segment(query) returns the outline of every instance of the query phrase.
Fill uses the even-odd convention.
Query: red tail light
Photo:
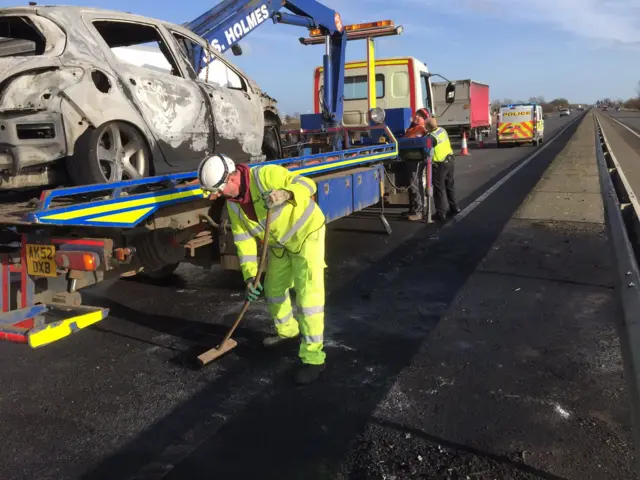
[[[71,251],[58,251],[55,255],[55,260],[58,267],[71,270],[90,271],[96,271],[100,264],[100,258],[95,252]]]

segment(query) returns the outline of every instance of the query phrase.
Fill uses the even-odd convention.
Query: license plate
[[[55,257],[55,246],[49,245],[27,244],[26,247],[26,251],[27,271],[29,275],[38,276],[53,277],[57,277]]]

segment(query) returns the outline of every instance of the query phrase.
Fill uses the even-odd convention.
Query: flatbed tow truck
[[[39,198],[21,198],[21,192],[7,194],[0,205],[0,340],[26,344],[33,348],[42,347],[99,322],[108,316],[109,309],[97,306],[83,306],[79,290],[106,280],[141,274],[157,277],[168,275],[183,261],[207,267],[219,264],[226,270],[240,270],[223,199],[211,202],[200,188],[195,171],[113,183],[43,190]],[[396,109],[385,112],[375,107],[374,38],[400,34],[402,29],[389,21],[343,26],[339,14],[314,0],[266,1],[259,5],[253,0],[226,0],[187,25],[222,52],[233,47],[244,35],[224,35],[228,31],[245,33],[255,11],[266,9],[274,22],[302,26],[310,29],[310,37],[299,39],[304,45],[325,44],[323,113],[306,117],[299,134],[305,140],[285,158],[254,165],[279,165],[314,179],[317,185],[315,199],[329,222],[379,203],[384,230],[391,235],[391,229],[384,216],[384,196],[388,191],[387,180],[406,155],[419,155],[425,146],[421,139],[398,139],[395,135],[404,131],[411,116],[410,109]],[[341,126],[346,41],[363,39],[367,42],[370,95],[370,126],[353,129]],[[278,12],[284,6],[293,13]]]

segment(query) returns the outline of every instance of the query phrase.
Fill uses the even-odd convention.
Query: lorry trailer
[[[491,131],[491,109],[488,85],[469,79],[452,81],[455,85],[455,102],[451,104],[447,103],[446,92],[448,82],[436,82],[432,84],[436,115],[439,126],[445,128],[450,136],[461,136],[465,133],[468,139],[478,140],[481,134],[488,135]]]

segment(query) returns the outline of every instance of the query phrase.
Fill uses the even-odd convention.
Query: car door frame
[[[99,13],[83,15],[83,20],[98,41],[114,74],[120,78],[122,88],[126,88],[129,92],[128,96],[132,105],[145,123],[147,128],[154,138],[147,140],[156,144],[163,157],[164,165],[159,164],[158,159],[154,155],[154,165],[157,174],[175,171],[190,171],[196,169],[197,165],[213,146],[213,141],[210,128],[211,116],[209,109],[207,114],[202,116],[202,122],[197,121],[191,122],[195,129],[201,123],[202,131],[193,131],[191,137],[186,136],[184,141],[177,146],[171,144],[174,139],[161,136],[148,117],[150,113],[142,103],[140,98],[135,92],[135,79],[128,78],[125,72],[129,67],[133,71],[149,72],[149,77],[159,77],[166,76],[194,94],[193,102],[200,105],[205,104],[206,95],[192,79],[182,64],[177,51],[175,41],[162,23],[147,19],[143,20],[126,18]],[[168,50],[170,56],[167,60],[177,71],[178,75],[152,70],[120,60],[100,33],[94,22],[103,22],[124,23],[153,28]],[[196,148],[182,147],[188,142],[193,147],[194,143],[194,136],[200,134],[207,135],[207,147],[202,151]]]
[[[265,159],[262,153],[262,142],[264,135],[264,115],[260,99],[255,91],[251,87],[251,83],[237,68],[221,56],[213,46],[207,44],[206,40],[197,35],[167,26],[167,30],[177,45],[177,41],[173,35],[178,35],[200,46],[202,55],[209,55],[214,57],[214,61],[219,61],[228,69],[238,76],[242,84],[242,88],[236,88],[216,85],[200,79],[199,73],[195,68],[196,63],[194,58],[185,58],[181,54],[181,61],[188,62],[190,73],[204,93],[212,112],[212,129],[215,133],[215,144],[212,151],[223,153],[240,163],[261,161]],[[228,131],[222,131],[216,120],[217,102],[223,101],[227,94],[234,96],[236,100],[247,101],[247,107],[259,113],[254,121],[244,122],[244,128],[253,128],[253,134],[260,137],[257,156],[249,154],[243,149],[240,137]],[[227,101],[226,106],[236,107],[235,103]],[[176,49],[180,50],[180,46],[176,45]]]

